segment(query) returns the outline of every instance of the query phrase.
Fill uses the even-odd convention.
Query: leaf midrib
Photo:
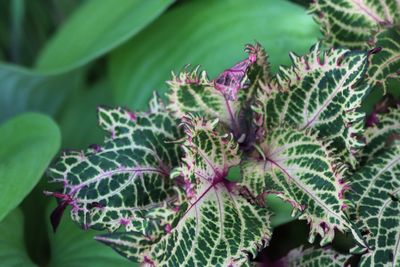
[[[309,192],[307,188],[300,183],[301,182],[297,180],[292,176],[282,167],[276,162],[270,159],[265,159],[268,161],[282,171],[282,172],[288,176],[288,178],[295,182],[298,187],[300,188],[310,196],[316,202],[334,217],[335,217],[339,220],[337,221],[343,221],[345,226],[349,227],[346,221],[334,212],[328,207],[316,196],[310,192]]]

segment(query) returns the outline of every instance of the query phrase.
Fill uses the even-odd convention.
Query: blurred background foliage
[[[52,158],[62,149],[82,149],[93,143],[101,143],[104,136],[97,126],[96,109],[98,105],[123,105],[135,110],[145,110],[149,97],[154,89],[162,95],[167,89],[165,81],[169,79],[171,71],[178,72],[190,63],[192,67],[199,65],[208,72],[210,79],[246,56],[242,51],[246,43],[260,42],[268,51],[273,73],[281,64],[290,65],[289,50],[302,55],[321,37],[318,27],[306,10],[308,0],[180,0],[0,0],[0,245],[0,266],[133,266],[128,261],[92,239],[94,232],[85,233],[65,217],[58,232],[54,235],[49,225],[49,212],[56,202],[44,196],[42,191],[58,185],[48,185],[44,173]],[[285,254],[288,250],[306,242],[307,234],[307,223],[292,221],[290,207],[275,198],[271,197],[268,202],[272,210],[277,213],[273,222],[276,228],[269,248],[260,258],[276,259]],[[346,247],[350,245],[346,237],[339,235],[334,246]]]

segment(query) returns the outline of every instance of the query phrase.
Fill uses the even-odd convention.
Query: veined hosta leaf
[[[250,198],[260,197],[264,198],[264,194],[275,194],[293,205],[294,209],[302,211],[301,219],[307,219],[311,227],[309,241],[313,242],[317,233],[322,237],[321,244],[325,244],[333,240],[335,228],[341,231],[352,229],[343,210],[347,204],[343,194],[347,187],[341,174],[346,170],[344,165],[336,164],[327,146],[318,140],[316,135],[306,131],[302,131],[289,128],[277,128],[268,133],[265,140],[258,145],[258,149],[247,159],[242,162],[242,177],[243,195],[247,193]]]
[[[184,124],[186,136],[183,146],[185,153],[184,163],[180,171],[182,176],[174,179],[181,179],[187,194],[187,203],[182,204],[179,220],[172,223],[166,230],[166,234],[158,240],[150,240],[136,233],[117,233],[96,238],[111,246],[123,255],[133,260],[138,260],[158,266],[241,266],[248,262],[248,253],[254,256],[266,243],[270,237],[269,220],[269,213],[263,208],[252,205],[234,191],[234,185],[226,179],[229,168],[240,163],[240,155],[238,145],[231,136],[222,136],[215,131],[216,121],[210,123],[196,117],[184,118]]]
[[[372,38],[373,33],[382,27],[390,27],[400,20],[400,3],[396,0],[341,0],[336,1],[326,0],[314,0],[309,12],[314,13],[314,18],[321,26],[321,30],[326,38],[326,42],[332,46],[342,46],[355,49],[369,49],[368,41]]]
[[[370,66],[368,70],[368,82],[372,85],[380,87],[381,86],[386,93],[388,89],[388,80],[391,78],[400,78],[400,24],[389,29],[385,29],[381,31],[375,36],[373,44],[374,47],[379,47],[381,50],[377,53],[371,55],[370,60]],[[399,1],[398,4],[400,5]],[[400,12],[399,17],[400,19]]]
[[[359,171],[354,175],[353,179],[351,196],[356,204],[355,209],[355,214],[358,220],[360,227],[364,227],[368,232],[370,237],[368,241],[371,248],[366,254],[362,256],[360,266],[400,266],[400,204],[399,200],[400,192],[400,146],[395,146],[371,160]]]
[[[378,155],[387,147],[392,143],[392,139],[396,139],[396,135],[400,137],[400,108],[393,108],[387,113],[377,115],[378,120],[377,124],[371,127],[367,128],[365,132],[366,144],[365,148],[362,151],[362,160],[363,164],[374,158]]]
[[[169,142],[179,139],[181,136],[174,119],[169,117],[158,101],[154,98],[151,104],[151,112],[147,114],[140,113],[136,114],[121,108],[99,108],[99,124],[108,134],[103,146],[95,145],[84,151],[68,151],[63,153],[58,161],[49,171],[53,182],[63,183],[64,188],[62,194],[54,193],[55,196],[63,199],[54,216],[61,212],[68,204],[72,206],[71,214],[74,221],[78,222],[85,228],[101,229],[106,228],[111,231],[115,230],[122,225],[128,230],[140,229],[142,223],[146,223],[146,213],[155,208],[169,204],[176,200],[176,193],[168,177],[172,168],[178,166],[179,152],[179,145]]]
[[[367,53],[361,52],[355,52],[345,49],[333,49],[322,52],[318,44],[311,48],[310,53],[301,57],[291,54],[293,65],[289,68],[281,68],[279,73],[276,77],[276,82],[265,84],[257,97],[258,103],[255,108],[256,112],[265,117],[264,122],[264,128],[267,132],[281,125],[288,125],[294,128],[316,130],[323,141],[330,142],[336,153],[354,166],[357,162],[354,155],[364,144],[358,139],[363,132],[364,120],[364,114],[357,111],[363,98],[367,93],[368,87],[361,84],[367,67]]]
[[[248,111],[255,91],[258,86],[260,81],[265,82],[269,80],[267,57],[265,50],[258,44],[254,46],[248,44],[245,50],[249,54],[248,58],[238,63],[231,68],[226,70],[222,73],[213,81],[209,80],[205,71],[198,72],[198,67],[191,71],[186,70],[178,75],[173,74],[172,80],[168,82],[171,89],[168,96],[170,103],[168,108],[178,119],[188,113],[196,114],[211,119],[218,119],[229,127],[238,139],[250,125],[244,117],[244,111]]]
[[[345,265],[347,261],[351,255],[345,254],[341,254],[337,252],[330,248],[321,248],[319,249],[311,248],[303,250],[302,248],[297,248],[290,251],[288,255],[279,261],[286,267],[295,267],[299,266],[306,267],[322,267],[320,266],[329,267],[338,267],[349,266]]]

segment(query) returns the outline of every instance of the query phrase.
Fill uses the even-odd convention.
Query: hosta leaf
[[[391,28],[383,30],[374,37],[373,46],[375,47],[379,47],[380,51],[371,55],[370,60],[370,66],[368,70],[368,82],[372,85],[384,88],[383,89],[386,93],[388,90],[389,78],[400,78],[400,25]]]
[[[126,43],[111,53],[110,62],[110,76],[116,102],[132,108],[142,108],[154,89],[158,89],[162,92],[166,92],[165,81],[169,79],[169,74],[172,69],[177,73],[187,64],[201,65],[213,79],[222,70],[228,68],[242,59],[242,55],[238,52],[248,41],[257,40],[267,48],[273,66],[277,66],[288,62],[287,53],[294,49],[300,53],[304,53],[319,36],[318,27],[311,17],[307,15],[303,8],[288,1],[264,0],[253,0],[252,5],[246,0],[238,0],[234,1],[226,0],[216,1],[210,0],[185,1],[166,12],[148,27]],[[274,27],[269,27],[270,23],[274,21]]]
[[[352,192],[348,192],[356,204],[355,209],[355,214],[360,226],[364,228],[369,237],[368,241],[371,248],[362,258],[360,266],[398,266],[400,263],[400,204],[399,200],[400,184],[400,146],[395,146],[371,160],[360,170],[353,176]]]
[[[136,267],[136,265],[99,243],[94,240],[95,235],[100,233],[91,229],[84,232],[80,229],[69,219],[64,219],[61,223],[56,233],[53,233],[51,224],[47,221],[46,228],[48,235],[51,253],[49,263],[45,266],[52,267],[84,267],[88,266],[105,267],[113,266],[114,267]],[[55,205],[48,205],[46,212],[47,218],[51,211]]]
[[[76,90],[70,97],[58,119],[62,134],[62,147],[67,148],[83,148],[95,143],[101,143],[103,139],[103,132],[97,125],[97,120],[96,118],[97,114],[96,109],[99,104],[113,105],[111,94],[109,89],[111,84],[106,80],[102,80],[91,86],[91,88],[81,88],[80,90]]]
[[[168,82],[171,89],[168,94],[170,103],[168,108],[178,119],[188,113],[196,114],[211,119],[218,119],[229,127],[234,134],[238,139],[241,134],[245,133],[250,126],[245,117],[245,111],[249,111],[252,98],[261,81],[267,82],[269,78],[267,58],[265,50],[257,43],[255,46],[247,45],[246,50],[249,54],[248,58],[238,63],[231,68],[226,70],[222,73],[213,81],[209,81],[205,71],[198,72],[198,67],[192,71],[185,70],[178,75],[173,75],[172,80]]]
[[[25,113],[5,122],[6,123],[0,125],[0,217],[0,221],[13,209],[17,207],[39,181],[52,159],[58,151],[60,146],[60,132],[55,122],[45,115],[33,113]]]
[[[1,82],[0,87],[0,122],[24,112],[31,111],[45,113],[51,116],[56,116],[65,100],[68,94],[72,92],[81,85],[82,79],[82,71],[75,71],[58,75],[51,75],[30,71],[26,69],[18,67],[12,65],[0,64],[0,78]]]
[[[270,131],[264,140],[258,145],[258,149],[247,159],[243,161],[242,166],[243,179],[241,183],[243,187],[242,193],[252,198],[263,198],[265,194],[275,194],[293,205],[294,209],[302,211],[301,219],[308,219],[311,228],[309,241],[313,242],[317,233],[322,237],[321,244],[325,244],[333,240],[335,228],[341,231],[353,230],[343,210],[347,206],[343,194],[347,187],[342,175],[345,170],[344,166],[336,163],[326,145],[319,141],[315,134],[311,134],[307,131],[302,131],[289,128],[277,128],[273,131]]]
[[[322,0],[315,0],[311,6],[310,12],[314,13],[314,18],[321,26],[321,30],[325,36],[327,43],[332,46],[343,46],[355,49],[368,49],[368,41],[372,38],[372,34],[381,27],[390,27],[400,20],[400,5],[398,1],[388,0],[375,1],[371,0],[342,0],[338,1]]]
[[[175,122],[165,111],[159,102],[153,98],[150,113],[141,113],[135,114],[123,108],[99,108],[99,125],[108,133],[103,146],[95,145],[84,151],[67,151],[63,153],[58,161],[50,170],[52,181],[62,183],[64,187],[62,194],[52,194],[63,199],[54,216],[68,205],[72,206],[71,214],[74,221],[79,222],[84,228],[107,229],[112,231],[123,225],[128,231],[141,227],[141,223],[145,223],[146,212],[154,208],[173,202],[177,198],[168,178],[170,170],[178,165],[179,153],[178,145],[170,142],[180,138],[180,133]]]
[[[133,0],[119,0],[117,5],[115,1],[109,0],[101,1],[86,1],[82,5],[62,26],[53,38],[42,51],[37,63],[37,68],[41,70],[54,71],[66,71],[81,66],[98,57],[106,53],[136,34],[162,13],[174,0],[147,1]]]
[[[364,121],[364,114],[357,111],[361,104],[362,100],[368,91],[368,87],[361,84],[367,67],[367,53],[361,52],[353,52],[346,49],[333,49],[326,51],[322,51],[318,44],[311,48],[310,53],[301,57],[291,54],[293,65],[289,68],[281,68],[280,72],[276,77],[276,82],[265,84],[257,97],[259,104],[254,108],[259,115],[264,117],[264,127],[268,134],[269,130],[284,124],[301,129],[317,130],[319,138],[331,144],[335,151],[354,166],[356,162],[354,155],[363,145],[359,138],[363,131]]]
[[[234,185],[226,179],[229,168],[240,163],[240,154],[237,143],[229,136],[222,136],[215,130],[216,122],[207,122],[198,117],[184,118],[184,124],[186,136],[183,146],[185,153],[184,163],[180,171],[182,176],[174,179],[183,178],[183,182],[186,193],[187,201],[181,207],[181,211],[178,216],[179,221],[173,222],[166,230],[166,234],[158,240],[152,240],[134,233],[113,234],[106,236],[98,237],[99,240],[111,246],[123,255],[132,259],[159,266],[240,266],[248,262],[248,254],[255,255],[266,243],[270,237],[269,222],[269,214],[265,209],[252,205],[234,191]]]
[[[318,267],[322,266],[327,267],[339,267],[350,266],[346,264],[351,255],[345,254],[341,254],[337,252],[330,248],[319,248],[321,249],[310,248],[306,249],[298,248],[290,251],[288,255],[279,261],[283,266],[290,267],[295,267],[299,266],[306,267]]]
[[[22,211],[19,209],[15,209],[8,214],[0,223],[0,257],[2,266],[13,267],[18,267],[22,266],[31,267],[36,267],[37,265],[33,263],[29,256],[25,246],[24,234],[24,224]]]
[[[362,162],[365,163],[374,158],[393,142],[396,138],[400,137],[400,108],[393,108],[387,113],[377,115],[377,124],[370,127],[365,130],[366,145],[362,152]]]

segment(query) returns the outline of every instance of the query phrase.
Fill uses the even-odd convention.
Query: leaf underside
[[[169,102],[168,108],[175,117],[179,119],[189,113],[204,117],[208,119],[217,119],[225,125],[233,132],[237,139],[243,134],[249,134],[249,130],[251,119],[247,118],[254,95],[259,86],[259,82],[265,82],[269,80],[269,66],[265,50],[258,44],[254,45],[247,45],[245,51],[249,54],[249,58],[238,63],[231,68],[224,71],[213,81],[209,80],[205,71],[199,71],[199,66],[191,71],[187,69],[178,75],[173,74],[172,78],[168,83],[170,90],[168,94]]]
[[[327,267],[343,267],[351,255],[346,254],[341,254],[337,252],[330,248],[319,248],[321,249],[310,248],[306,249],[298,248],[290,251],[288,255],[284,258],[280,260],[283,265],[289,267],[295,267],[299,266],[306,267],[318,267],[322,266]]]

